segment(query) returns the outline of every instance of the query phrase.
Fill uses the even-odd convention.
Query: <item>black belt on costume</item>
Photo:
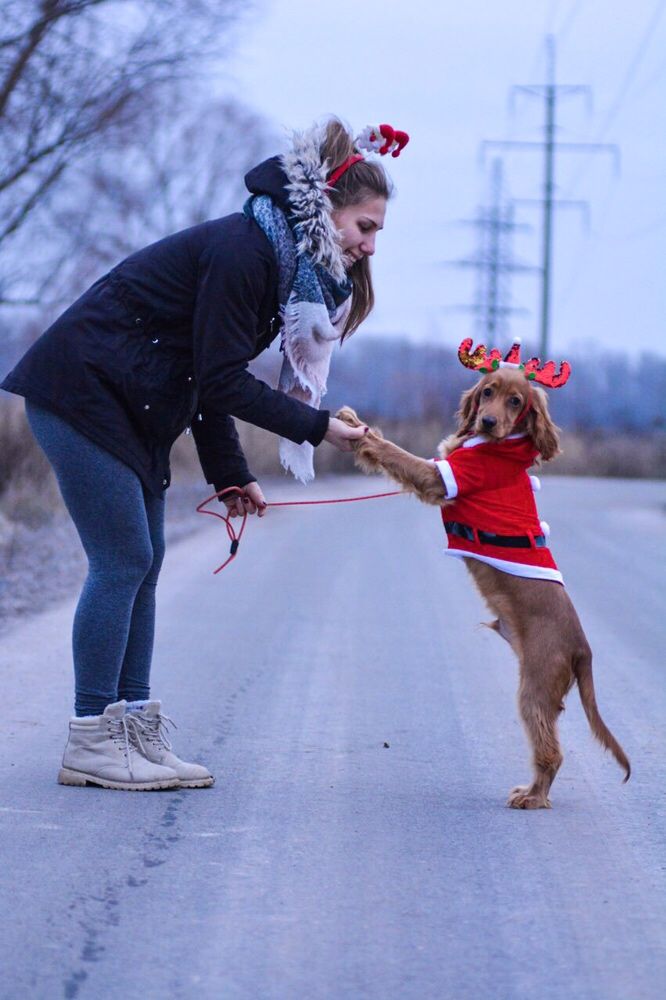
[[[476,529],[456,521],[446,521],[444,526],[447,533],[473,542],[511,548],[531,548],[533,543],[536,548],[546,547],[546,539],[544,535],[535,535],[533,539],[529,536],[518,536],[502,535]]]

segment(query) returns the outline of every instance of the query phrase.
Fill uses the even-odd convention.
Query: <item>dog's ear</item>
[[[549,413],[547,395],[543,390],[537,387],[532,387],[531,407],[526,419],[528,432],[540,454],[543,461],[548,461],[560,453],[559,438],[559,430],[552,420]]]
[[[457,411],[456,416],[458,423],[456,434],[461,438],[472,433],[477,411],[478,409],[481,384],[479,381],[475,386],[464,392],[461,398],[459,410]]]

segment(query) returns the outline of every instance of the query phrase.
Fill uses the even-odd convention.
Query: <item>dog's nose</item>
[[[493,416],[483,416],[481,421],[484,428],[485,429],[489,430],[495,426],[498,420]]]

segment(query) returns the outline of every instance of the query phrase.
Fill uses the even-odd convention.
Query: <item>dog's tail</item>
[[[590,653],[582,653],[575,657],[573,663],[573,669],[578,685],[582,705],[591,728],[594,735],[606,750],[610,750],[620,766],[625,770],[624,782],[628,781],[631,773],[631,765],[621,746],[605,724],[601,717],[597,706],[594,687],[591,658]]]

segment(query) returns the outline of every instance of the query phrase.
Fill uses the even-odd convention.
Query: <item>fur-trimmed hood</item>
[[[292,133],[290,148],[284,155],[268,158],[246,174],[245,183],[252,195],[269,195],[297,227],[298,252],[308,254],[314,263],[322,264],[339,282],[345,279],[345,271],[342,253],[336,229],[332,219],[332,206],[327,190],[328,165],[320,160],[320,150],[324,135],[323,128],[316,126],[305,131]]]
[[[253,167],[245,176],[245,185],[252,195],[268,195],[281,209],[287,213],[291,211],[287,186],[289,182],[286,174],[281,165],[281,157],[274,156]]]

